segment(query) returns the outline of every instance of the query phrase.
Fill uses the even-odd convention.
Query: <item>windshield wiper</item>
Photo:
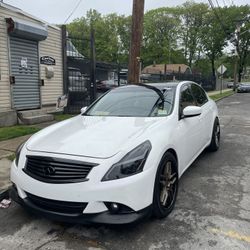
[[[156,92],[160,98],[163,103],[165,99],[164,95],[161,90],[151,85],[141,84],[136,84],[136,86],[141,86],[152,90]]]

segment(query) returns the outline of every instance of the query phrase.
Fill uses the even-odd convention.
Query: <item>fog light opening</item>
[[[116,203],[111,203],[110,206],[110,211],[113,213],[118,213],[119,209],[119,205]]]
[[[119,203],[111,202],[104,202],[110,213],[115,214],[126,214],[136,212],[127,206]]]

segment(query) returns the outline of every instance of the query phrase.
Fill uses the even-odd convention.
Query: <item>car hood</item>
[[[53,125],[33,135],[27,143],[27,149],[31,151],[42,152],[46,152],[58,154],[64,154],[97,158],[110,158],[119,152],[125,144],[134,139],[143,135],[143,133],[146,141],[149,138],[145,135],[150,128],[158,123],[163,118],[151,118],[105,117],[78,116],[71,119]]]

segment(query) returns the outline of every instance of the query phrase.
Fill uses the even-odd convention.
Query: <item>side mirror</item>
[[[184,107],[183,114],[182,118],[185,118],[199,116],[202,112],[202,111],[201,107],[193,106],[189,106],[185,108]]]
[[[88,107],[87,106],[82,108],[81,109],[81,114],[84,114]]]

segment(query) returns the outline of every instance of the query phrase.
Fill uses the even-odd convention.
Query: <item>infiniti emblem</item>
[[[50,166],[44,168],[45,175],[49,176],[54,175],[56,171],[54,167]]]

